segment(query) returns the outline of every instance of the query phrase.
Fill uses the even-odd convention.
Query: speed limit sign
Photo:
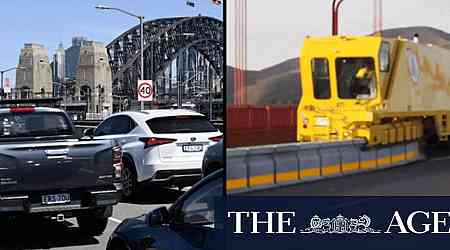
[[[152,101],[153,99],[154,92],[153,89],[153,85],[152,80],[138,80],[138,101]]]

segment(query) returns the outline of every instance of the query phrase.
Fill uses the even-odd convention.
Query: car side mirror
[[[148,213],[147,218],[147,222],[149,226],[160,226],[168,222],[169,218],[169,213],[166,207],[160,207]]]
[[[95,129],[93,128],[88,128],[89,129],[85,129],[83,132],[84,135],[87,136],[92,137],[90,138],[94,137],[94,133]]]

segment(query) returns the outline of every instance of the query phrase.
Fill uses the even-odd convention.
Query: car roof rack
[[[0,100],[0,108],[5,108],[23,106],[32,106],[37,107],[35,106],[44,107],[59,108],[60,104],[63,99],[64,98],[58,97],[52,97],[50,98],[44,98],[24,99],[6,99]]]

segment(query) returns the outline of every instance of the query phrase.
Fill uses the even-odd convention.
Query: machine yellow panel
[[[392,83],[392,88],[387,100],[388,105],[386,111],[394,112],[415,111],[437,111],[450,110],[450,51],[436,46],[430,46],[403,41],[400,41],[400,49],[393,75]]]

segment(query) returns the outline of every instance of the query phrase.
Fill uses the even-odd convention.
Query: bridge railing
[[[253,106],[246,105],[242,106],[227,106],[227,148],[236,147],[262,145],[296,142],[297,121],[296,106],[285,106],[281,107],[267,106]]]

